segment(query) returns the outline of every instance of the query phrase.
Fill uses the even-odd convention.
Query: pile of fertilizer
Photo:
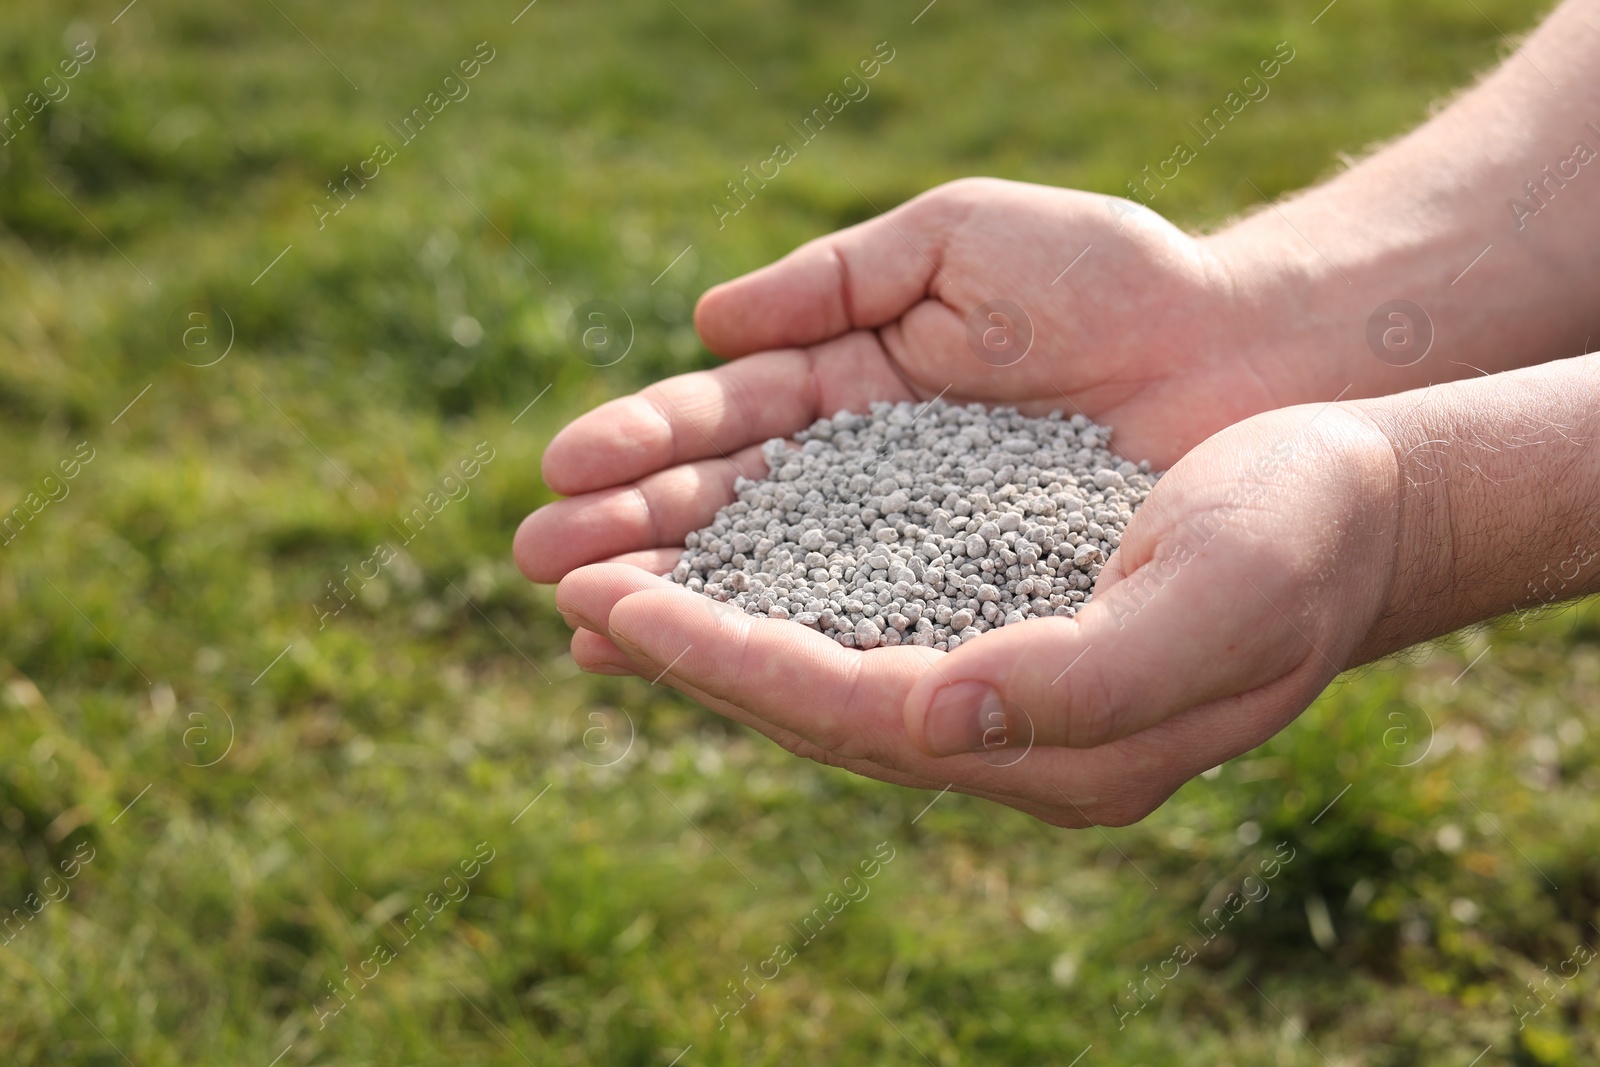
[[[754,615],[792,620],[819,630],[847,647],[864,649],[905,643],[950,650],[990,629],[1044,616],[1072,616],[1090,597],[1096,576],[1157,479],[1147,463],[1126,463],[1107,449],[1110,432],[1079,415],[1030,418],[1010,408],[957,407],[936,401],[928,405],[875,403],[866,416],[843,411],[796,434],[797,448],[778,438],[763,445],[768,477],[735,481],[736,500],[719,511],[711,525],[687,536],[685,553],[671,574],[673,581]]]

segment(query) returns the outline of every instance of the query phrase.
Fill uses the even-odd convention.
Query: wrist
[[[1475,345],[1475,296],[1467,286],[1452,290],[1440,264],[1457,258],[1458,235],[1429,234],[1420,226],[1373,235],[1340,233],[1360,208],[1323,201],[1344,199],[1337,190],[1318,189],[1291,203],[1267,208],[1204,240],[1207,251],[1225,266],[1240,321],[1249,324],[1252,336],[1243,350],[1262,375],[1281,383],[1290,404],[1379,397],[1473,374],[1471,365],[1506,369]]]
[[[1393,447],[1400,488],[1395,564],[1388,601],[1355,661],[1364,662],[1483,620],[1600,591],[1600,357],[1583,357],[1352,404],[1383,431]]]
[[[1333,268],[1300,242],[1298,248],[1258,216],[1201,239],[1202,247],[1226,279],[1231,301],[1229,318],[1240,326],[1235,342],[1240,357],[1279,393],[1281,406],[1328,401],[1346,393],[1353,361],[1348,350],[1350,312],[1335,286],[1345,287]],[[1354,395],[1368,395],[1363,388]]]

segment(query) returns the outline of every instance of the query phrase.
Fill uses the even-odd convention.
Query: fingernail
[[[1003,720],[1003,711],[997,692],[984,682],[966,681],[944,686],[935,693],[924,719],[924,738],[929,751],[937,757],[984,750],[985,729]]]

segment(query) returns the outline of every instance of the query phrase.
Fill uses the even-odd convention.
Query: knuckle
[[[829,749],[798,736],[792,736],[780,742],[791,754],[827,767],[844,767],[845,759]]]
[[[1071,748],[1093,748],[1115,739],[1122,719],[1122,708],[1110,681],[1102,668],[1092,668],[1085,671],[1075,679],[1064,714],[1064,744]]]
[[[773,732],[773,739],[791,754],[826,766],[850,769],[862,762],[885,767],[891,766],[892,744],[860,729],[843,717],[831,715],[811,723],[805,736],[786,730]]]
[[[883,766],[891,765],[891,749],[872,735],[856,731],[851,731],[842,736],[837,736],[829,750],[840,759],[855,762],[865,762]]]
[[[809,731],[813,739],[812,743],[819,749],[827,752],[841,759],[865,758],[857,754],[860,746],[847,729],[829,720],[817,724],[816,728]]]

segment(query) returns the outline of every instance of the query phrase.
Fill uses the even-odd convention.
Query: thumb
[[[1271,567],[1271,553],[1239,552],[1239,545],[1188,547],[1180,535],[1126,576],[1117,573],[1118,559],[1109,560],[1093,600],[1073,618],[1041,618],[1002,628],[955,650],[919,679],[904,703],[905,728],[913,745],[934,756],[1036,745],[1090,748],[1136,733],[1188,708],[1256,688],[1308,662],[1324,683],[1339,670],[1310,643],[1311,623],[1296,621],[1303,606],[1292,595],[1286,569]]]
[[[858,328],[876,328],[895,320],[929,294],[948,229],[964,214],[973,191],[955,183],[937,188],[868,221],[805,244],[777,262],[708,290],[697,306],[694,322],[707,348],[727,358],[763,350],[813,345]]]

